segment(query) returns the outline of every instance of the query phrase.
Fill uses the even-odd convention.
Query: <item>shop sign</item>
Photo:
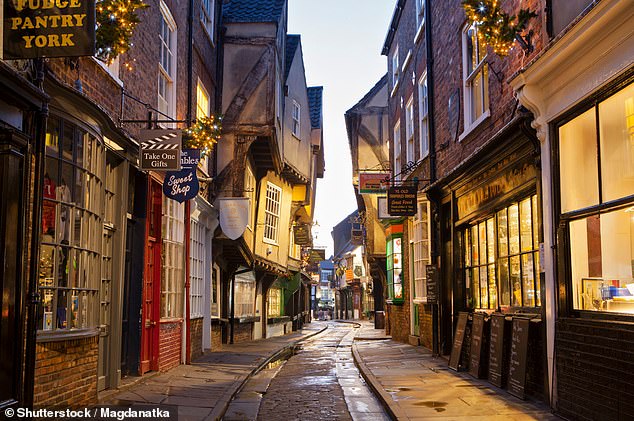
[[[306,224],[300,224],[293,227],[294,239],[295,244],[301,246],[305,246],[310,245],[311,241],[310,225]]]
[[[426,265],[426,298],[428,304],[436,304],[438,301],[437,281],[438,279],[438,268],[434,265]]]
[[[26,59],[42,57],[63,57],[92,56],[95,52],[95,2],[86,0],[5,0],[3,7],[3,31],[2,36],[3,52],[0,59]]]
[[[326,260],[325,258],[325,254],[326,250],[324,249],[312,249],[310,250],[309,259],[309,263],[312,264],[319,264],[320,261]]]
[[[406,184],[401,186],[396,186],[388,188],[388,213],[392,216],[415,216],[417,212],[417,191],[418,189],[416,185],[407,186]]]
[[[233,198],[218,198],[219,208],[219,213],[220,225],[223,232],[230,240],[235,240],[242,236],[249,221],[250,205],[250,198],[237,197]]]
[[[387,189],[391,175],[389,172],[359,172],[359,194],[375,194],[384,193]]]
[[[346,281],[350,281],[354,280],[354,274],[353,269],[346,269],[345,274]]]
[[[168,171],[165,175],[163,187],[163,191],[166,197],[177,201],[181,203],[187,200],[190,200],[196,197],[199,191],[199,181],[197,177],[197,167],[200,160],[200,150],[196,149],[184,149],[181,153],[181,157],[180,161],[181,167],[181,171]]]
[[[182,130],[140,130],[140,141],[141,145],[140,152],[140,169],[144,171],[177,171],[181,169],[180,163],[182,135]]]

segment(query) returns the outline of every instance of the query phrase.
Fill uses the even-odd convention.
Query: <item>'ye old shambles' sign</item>
[[[95,48],[95,0],[4,0],[3,41],[3,59],[20,59],[45,57],[93,56]]]
[[[181,170],[176,172],[170,171],[166,172],[163,187],[163,191],[166,197],[176,200],[180,203],[195,198],[199,191],[199,181],[196,172],[198,164],[200,160],[200,150],[196,149],[183,149],[181,153]]]

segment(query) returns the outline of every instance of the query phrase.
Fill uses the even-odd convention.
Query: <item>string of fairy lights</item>
[[[183,144],[185,148],[197,149],[201,149],[201,156],[204,156],[211,152],[215,144],[219,141],[222,130],[222,117],[218,115],[210,115],[212,116],[199,118],[194,125],[184,130],[183,137]]]
[[[536,13],[529,9],[525,8],[520,9],[517,15],[510,15],[502,11],[497,0],[463,0],[462,5],[469,21],[477,26],[479,40],[490,46],[496,54],[502,57],[506,57],[509,53],[516,39],[521,36],[531,18],[536,17]]]
[[[96,21],[97,25],[96,34],[96,56],[110,64],[119,55],[127,52],[132,45],[131,38],[136,25],[140,22],[137,12],[140,9],[148,7],[142,0],[101,0],[96,3]],[[131,64],[127,63],[126,68],[130,69]]]

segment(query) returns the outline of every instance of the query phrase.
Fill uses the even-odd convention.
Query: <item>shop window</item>
[[[479,309],[503,310],[513,307],[541,307],[539,255],[538,251],[539,245],[537,196],[534,195],[505,208],[485,220],[470,226],[462,232],[462,242],[464,253],[464,271],[468,308]]]
[[[99,323],[99,295],[103,275],[107,282],[111,277],[111,233],[104,233],[103,221],[107,194],[103,184],[106,162],[103,142],[76,125],[65,120],[50,117],[46,137],[46,150],[42,213],[42,225],[39,276],[39,286],[42,302],[39,311],[38,330],[65,332],[78,329],[95,328]]]
[[[175,318],[182,317],[184,269],[183,265],[184,255],[184,204],[173,200],[163,196],[163,205],[162,232],[163,242],[162,265],[161,292],[161,318]]]
[[[572,309],[581,310],[611,312],[634,314],[634,85],[630,85],[559,127],[559,168],[561,213],[560,217],[563,234],[568,236],[568,250],[562,250],[562,254],[568,254],[570,266],[566,272],[572,293]]]
[[[430,264],[430,247],[429,202],[420,199],[417,204],[418,209],[411,226],[411,231],[410,235],[413,260],[412,271],[414,275],[410,278],[414,280],[412,288],[412,296],[415,301],[426,302],[426,266]]]
[[[265,223],[263,241],[269,243],[277,244],[278,236],[278,230],[281,207],[281,188],[269,182],[267,184],[265,210]]]
[[[192,218],[190,228],[190,309],[192,318],[203,317],[203,307],[205,262],[206,247],[205,246],[205,227],[197,221]]]
[[[267,317],[278,317],[282,316],[282,309],[281,305],[282,299],[282,288],[273,288],[273,287],[268,290],[267,295]]]
[[[394,303],[402,303],[404,299],[403,291],[402,268],[402,235],[394,235],[389,238],[386,245],[387,261],[387,277],[388,299]]]
[[[462,34],[463,48],[463,83],[464,105],[464,132],[467,133],[480,123],[488,114],[489,103],[488,92],[488,68],[485,60],[486,56],[486,45],[480,43],[477,26],[474,24],[466,27]]]
[[[237,318],[252,317],[254,316],[256,289],[256,284],[255,277],[253,272],[247,272],[235,276],[235,310],[234,315]]]

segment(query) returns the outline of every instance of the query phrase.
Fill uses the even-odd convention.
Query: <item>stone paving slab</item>
[[[467,420],[471,421],[482,420],[561,420],[553,414],[544,403],[520,400],[482,380],[475,379],[465,373],[457,373],[448,369],[446,361],[440,358],[435,358],[424,348],[395,342],[385,335],[382,330],[376,330],[369,322],[361,322],[362,327],[357,333],[353,347],[353,355],[360,371],[394,418],[400,420]]]

